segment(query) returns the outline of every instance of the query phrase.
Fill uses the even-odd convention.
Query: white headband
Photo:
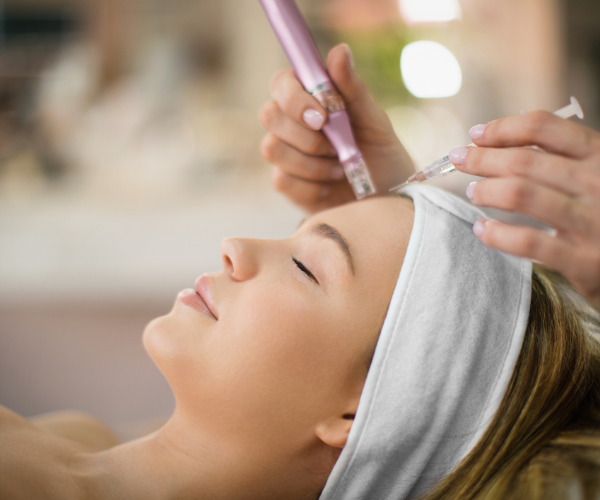
[[[402,191],[414,200],[415,220],[406,255],[382,330],[348,441],[326,484],[320,500],[348,500],[355,499],[400,500],[418,495],[446,476],[478,442],[497,410],[506,390],[520,352],[528,319],[531,289],[531,263],[487,248],[472,235],[472,224],[483,215],[478,210],[446,192],[427,186],[409,186]]]

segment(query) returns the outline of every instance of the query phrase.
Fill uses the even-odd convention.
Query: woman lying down
[[[600,356],[596,340],[597,320],[561,279],[527,262],[484,247],[470,231],[480,212],[456,198],[432,187],[408,187],[402,197],[367,199],[313,215],[303,223],[293,238],[277,241],[230,239],[222,243],[223,270],[200,278],[195,289],[180,293],[170,314],[150,322],[144,333],[144,346],[171,385],[178,405],[165,427],[142,439],[101,450],[41,430],[6,409],[0,415],[0,499],[307,499],[346,500],[351,499],[596,498],[600,491]]]

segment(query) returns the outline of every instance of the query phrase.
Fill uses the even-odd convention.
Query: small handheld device
[[[363,156],[356,144],[344,101],[331,80],[323,64],[307,25],[294,0],[259,0],[275,33],[291,64],[298,78],[306,90],[317,99],[328,112],[328,119],[322,130],[334,147],[357,199],[363,198],[376,192]]]
[[[412,175],[406,182],[399,186],[394,187],[389,191],[396,191],[409,184],[422,182],[443,177],[456,171],[455,167],[451,162],[449,156],[445,156],[436,160],[432,163],[423,168],[423,170]],[[575,97],[571,97],[570,104],[552,113],[560,118],[567,119],[575,115],[580,119],[584,119],[584,113],[579,103]],[[477,147],[475,144],[471,144],[467,147]]]

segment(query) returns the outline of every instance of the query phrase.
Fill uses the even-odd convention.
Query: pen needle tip
[[[394,192],[397,191],[406,186],[410,184],[409,183],[407,180],[406,182],[391,189],[390,188],[390,192]]]

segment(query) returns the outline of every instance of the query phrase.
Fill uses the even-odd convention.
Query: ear
[[[341,449],[345,446],[355,417],[355,411],[352,413],[347,413],[333,417],[330,420],[324,421],[318,424],[315,431],[316,435],[322,442],[331,447]]]

